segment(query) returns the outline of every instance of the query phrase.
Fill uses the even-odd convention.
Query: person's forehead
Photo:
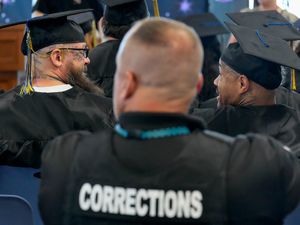
[[[64,47],[74,47],[77,48],[75,47],[82,48],[87,48],[87,44],[84,42],[80,42],[78,43],[71,43],[63,44]]]

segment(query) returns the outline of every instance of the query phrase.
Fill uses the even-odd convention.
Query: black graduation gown
[[[298,148],[297,144],[300,144],[300,133],[298,134],[300,123],[295,111],[293,109],[283,105],[273,105],[271,106],[228,106],[218,109],[214,112],[200,109],[201,110],[194,110],[193,114],[202,117],[207,123],[208,128],[210,129],[227,135],[234,136],[241,134],[245,134],[250,132],[268,135],[273,137],[292,148]]]
[[[147,140],[125,139],[112,131],[104,131],[94,134],[76,132],[59,137],[47,145],[42,157],[42,177],[39,198],[41,215],[45,225],[70,224],[74,225],[79,224],[93,225],[110,224],[177,224],[187,224],[191,223],[221,225],[229,224],[234,225],[275,225],[282,224],[283,217],[294,208],[300,197],[300,166],[296,158],[289,152],[283,149],[281,144],[273,139],[258,135],[240,136],[236,139],[216,133],[203,130],[203,125],[200,120],[179,114],[155,113],[126,113],[121,116],[120,121],[121,126],[128,130],[138,129],[147,130],[159,129],[168,127],[187,126],[193,132],[189,135]]]
[[[288,106],[296,111],[298,117],[300,120],[300,94],[294,91],[292,91],[282,86],[279,86],[275,91],[276,100],[276,104],[280,104]],[[195,109],[206,109],[202,111],[212,111],[212,109],[217,109],[217,98],[213,98],[203,102],[198,102],[198,104],[193,104],[190,110],[191,112]]]
[[[120,42],[119,40],[110,40],[99,45],[92,50],[89,55],[90,60],[90,64],[88,66],[88,77],[104,90],[104,94],[108,97],[112,97],[114,77],[115,72],[116,68],[116,57]]]
[[[33,94],[22,97],[18,95],[20,87],[16,88],[0,96],[0,164],[5,164],[23,166],[39,167],[40,161],[40,155],[45,143],[59,135],[74,130],[86,130],[95,131],[105,127],[109,127],[113,125],[113,121],[111,100],[104,97],[97,96],[86,92],[77,87],[74,87],[64,92],[48,93],[42,93],[34,92]]]
[[[300,94],[283,87],[278,87],[280,88],[276,89],[275,96],[276,94],[276,103],[286,105],[296,110],[298,118],[300,119]]]

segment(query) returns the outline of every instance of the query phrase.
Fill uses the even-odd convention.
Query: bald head
[[[158,106],[174,102],[183,104],[186,109],[196,93],[196,88],[203,61],[203,51],[201,43],[197,35],[192,29],[181,23],[166,19],[156,18],[150,18],[138,22],[126,35],[121,44],[117,57],[117,70],[115,80],[114,96],[117,98],[121,96],[127,81],[134,80],[134,95],[129,97],[134,97],[134,103],[137,107],[144,107],[145,102],[153,106],[153,102],[157,102],[158,110],[164,110]],[[117,104],[123,104],[125,99],[119,98]],[[143,106],[139,102],[144,101]]]

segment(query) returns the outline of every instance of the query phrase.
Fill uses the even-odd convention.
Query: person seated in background
[[[120,42],[133,23],[148,16],[148,12],[147,5],[145,0],[105,0],[104,14],[100,21],[100,27],[99,27],[103,42],[90,52],[89,57],[91,62],[88,66],[88,77],[96,83],[100,87],[104,90],[104,94],[108,97],[112,98],[113,81],[114,75],[116,68],[115,58],[120,44]]]
[[[297,16],[291,13],[284,9],[281,9],[277,4],[277,0],[257,0],[258,5],[256,6],[252,9],[247,8],[240,11],[243,12],[250,12],[261,11],[265,11],[276,10],[277,11],[289,21],[293,23],[294,22],[298,19]]]
[[[208,128],[231,136],[252,132],[266,134],[274,137],[281,141],[287,145],[296,147],[300,141],[300,137],[297,135],[299,128],[293,128],[299,126],[300,121],[295,110],[284,105],[276,104],[275,89],[279,87],[282,79],[281,74],[281,65],[297,68],[300,68],[300,61],[286,42],[278,38],[267,35],[257,37],[255,30],[240,26],[228,24],[229,29],[238,37],[239,43],[230,44],[220,59],[220,73],[215,82],[217,89],[218,95],[217,99],[219,110],[213,112],[211,115],[207,116],[207,112],[201,113],[201,109],[193,111],[195,115],[197,114],[205,118],[208,123]],[[252,48],[252,52],[248,51]]]
[[[40,212],[45,225],[64,224],[86,224],[90,225],[113,224],[228,224],[235,225],[280,224],[285,216],[295,208],[300,198],[300,165],[296,158],[276,140],[258,135],[240,136],[236,139],[206,130],[201,120],[186,114],[197,92],[197,83],[202,84],[203,80],[200,74],[203,58],[203,49],[195,31],[182,23],[167,19],[149,18],[136,23],[123,39],[117,55],[117,68],[115,77],[113,101],[115,114],[119,121],[114,130],[106,130],[93,134],[85,132],[73,132],[57,138],[46,146],[42,158],[42,177],[39,196]]]
[[[265,32],[273,36],[286,40],[293,40],[300,39],[300,34],[297,30],[297,22],[294,26],[290,26],[284,18],[279,14],[275,12],[272,11],[268,12],[259,12],[247,13],[247,15],[244,13],[232,13],[228,16],[236,23],[254,29]],[[281,66],[281,73],[282,79],[281,84],[275,91],[276,104],[280,104],[288,106],[296,110],[297,115],[300,120],[300,95],[295,91],[298,91],[300,86],[298,76],[299,70],[295,70],[295,82],[291,82],[291,77],[290,75],[291,69],[287,67]],[[198,105],[198,108],[200,108],[209,112],[217,108],[217,100],[218,99],[214,98],[207,101],[203,102]],[[295,53],[299,55],[299,43],[294,41]],[[284,24],[289,26],[265,26],[265,23]]]
[[[27,72],[27,76],[24,84],[0,95],[0,140],[0,164],[16,165],[21,166],[39,167],[40,163],[40,155],[45,144],[56,136],[74,130],[86,129],[91,131],[95,131],[104,127],[112,126],[113,121],[111,100],[101,96],[103,91],[87,79],[84,73],[89,62],[87,55],[88,50],[84,38],[83,32],[79,25],[72,21],[66,17],[83,11],[67,11],[69,12],[58,13],[32,19],[27,22],[27,30],[24,36],[22,44],[22,52],[28,57]]]
[[[76,15],[70,16],[69,18],[70,20],[74,20],[77,24],[79,24],[83,31],[85,36],[85,42],[86,42],[89,49],[92,49],[97,46],[100,41],[101,41],[97,31],[96,26],[95,18],[92,12],[85,12],[87,13],[83,13]]]

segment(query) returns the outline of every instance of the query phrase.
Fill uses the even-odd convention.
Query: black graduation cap
[[[73,21],[80,25],[80,26],[83,30],[85,34],[91,31],[92,29],[92,24],[95,19],[94,14],[91,12],[84,12],[79,14],[68,16],[68,19]]]
[[[281,84],[281,75],[280,64],[295,69],[300,69],[300,58],[292,50],[287,42],[281,39],[259,31],[245,27],[225,22],[226,25],[238,41],[238,43],[229,45],[220,59],[237,72],[245,75],[255,82],[268,89],[275,89]]]
[[[214,14],[210,13],[204,13],[202,14],[192,15],[180,18],[178,18],[178,20],[192,27],[193,27],[200,37],[204,37],[216,35],[221,34],[229,33],[222,23],[218,20]]]
[[[83,10],[77,10],[55,13],[33,18],[26,21],[22,21],[10,24],[6,24],[0,27],[0,29],[20,24],[26,24],[26,30],[22,42],[21,46],[21,50],[23,54],[28,56],[27,60],[26,75],[26,79],[21,90],[20,95],[29,94],[33,91],[31,80],[31,54],[43,48],[54,44],[75,43],[81,42],[85,42],[84,34],[81,28],[78,24],[73,21],[68,19],[68,16],[79,14],[85,12],[91,11],[91,9],[85,9]]]
[[[257,12],[250,12],[228,13],[226,14],[229,18],[237,24],[248,27],[254,29],[258,29],[263,32],[270,34],[285,40],[300,40],[300,32],[285,18],[281,14],[276,11],[259,11]]]
[[[22,53],[26,56],[28,53],[28,46],[32,52],[38,51],[40,49],[54,44],[71,43],[83,42],[85,41],[83,32],[81,28],[78,24],[73,21],[68,19],[69,16],[86,12],[93,11],[90,9],[85,9],[83,10],[78,10],[68,11],[50,14],[38,17],[33,18],[26,21],[22,21],[1,26],[0,25],[0,29],[20,24],[26,24],[26,31],[24,35],[21,47]]]
[[[104,15],[105,20],[110,23],[110,24],[119,26],[122,25],[130,25],[136,21],[145,18],[149,16],[149,13],[147,5],[146,0],[103,0],[101,1],[105,4]]]

